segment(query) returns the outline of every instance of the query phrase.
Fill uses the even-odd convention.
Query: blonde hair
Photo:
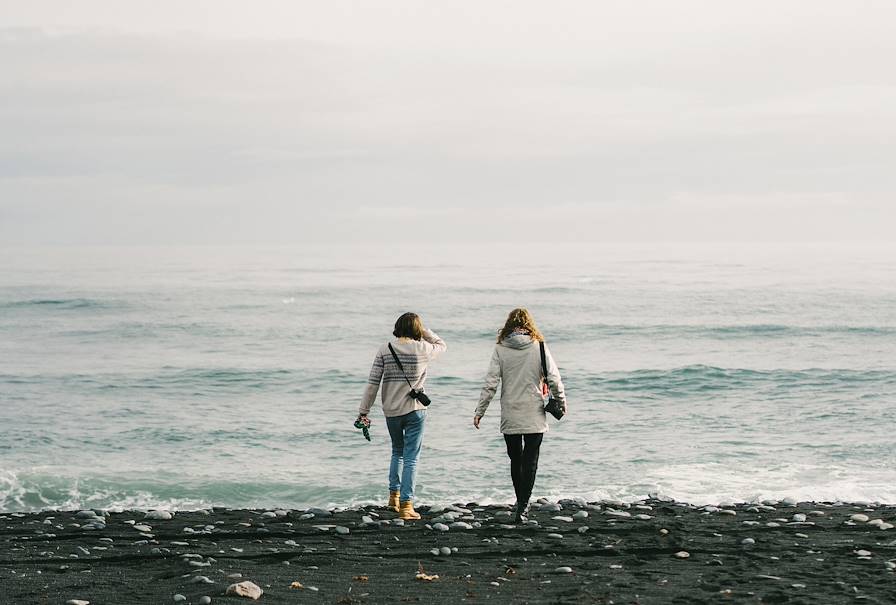
[[[497,342],[500,342],[510,335],[513,331],[518,330],[528,332],[532,339],[539,342],[543,342],[544,338],[537,326],[530,312],[525,308],[516,308],[510,312],[504,325],[498,335]]]

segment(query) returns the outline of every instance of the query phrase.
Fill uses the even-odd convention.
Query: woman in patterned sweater
[[[424,327],[421,318],[413,313],[405,313],[396,321],[393,333],[395,339],[383,344],[377,351],[359,409],[359,420],[369,426],[370,422],[368,415],[382,382],[381,401],[392,444],[392,454],[389,475],[389,497],[388,506],[399,513],[400,518],[408,520],[420,519],[420,515],[413,509],[414,486],[418,459],[421,449],[426,415],[425,405],[420,402],[420,397],[413,397],[411,392],[423,392],[429,363],[446,350],[446,344],[438,335]]]

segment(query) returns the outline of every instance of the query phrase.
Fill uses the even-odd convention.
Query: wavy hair
[[[499,343],[510,335],[515,330],[527,332],[534,341],[543,342],[544,338],[537,326],[530,312],[525,308],[516,308],[510,312],[504,325],[498,334],[497,341]]]

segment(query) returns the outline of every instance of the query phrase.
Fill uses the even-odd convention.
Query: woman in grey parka
[[[544,408],[544,398],[550,393],[566,409],[566,400],[563,385],[556,363],[545,345],[547,381],[543,380],[540,346],[544,339],[527,308],[517,308],[510,313],[504,326],[500,331],[473,421],[478,430],[480,421],[501,383],[501,428],[511,463],[511,475],[517,499],[515,513],[517,523],[525,522],[528,506],[535,480],[540,448],[544,434],[548,429]]]

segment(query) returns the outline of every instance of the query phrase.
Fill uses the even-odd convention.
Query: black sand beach
[[[570,502],[545,503],[530,516],[538,525],[508,526],[509,510],[470,504],[422,511],[424,520],[396,526],[394,513],[380,508],[326,511],[213,510],[175,514],[172,519],[144,519],[144,512],[56,512],[0,514],[0,603],[61,604],[76,598],[94,605],[188,603],[233,603],[253,601],[224,594],[230,584],[249,580],[264,589],[259,603],[684,603],[896,603],[896,529],[887,527],[896,516],[896,506],[831,503],[765,503],[702,508],[674,502],[650,500],[635,504]],[[420,570],[438,578],[416,578]]]

